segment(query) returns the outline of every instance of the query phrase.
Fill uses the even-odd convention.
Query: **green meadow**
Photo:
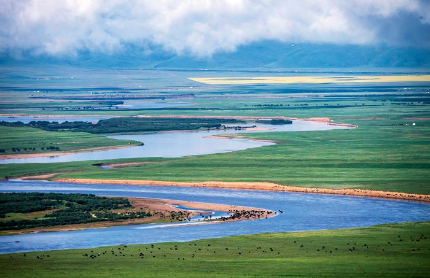
[[[355,129],[305,132],[265,132],[240,134],[250,139],[275,141],[276,145],[228,153],[178,158],[148,158],[74,162],[49,164],[0,164],[0,178],[58,172],[55,178],[120,179],[196,182],[207,181],[251,181],[273,182],[285,185],[326,188],[356,188],[430,194],[430,116],[428,88],[424,84],[399,84],[341,85],[295,86],[267,85],[216,86],[200,87],[192,91],[196,98],[177,101],[186,102],[186,106],[145,110],[115,109],[81,109],[83,102],[39,99],[17,106],[18,110],[8,110],[6,105],[0,107],[2,113],[93,116],[180,115],[241,116],[269,117],[282,116],[297,118],[328,117],[334,122],[357,125]],[[430,222],[391,224],[360,228],[305,232],[251,235],[177,243],[105,247],[83,250],[68,250],[0,255],[0,272],[3,277],[175,277],[403,277],[428,277],[430,250]],[[57,132],[25,127],[0,127],[0,145],[9,155],[13,148],[35,153],[85,150],[108,146],[136,145],[134,141],[120,141],[107,138],[102,134],[62,131]],[[93,165],[97,163],[121,163],[126,162],[154,162],[140,165],[106,170]],[[14,91],[7,95],[8,103],[13,104],[18,100]],[[46,93],[20,92],[24,96],[34,94],[41,96]],[[60,150],[46,150],[50,146],[58,146]],[[58,92],[58,95],[72,95],[72,92]],[[29,110],[46,106],[51,108],[44,110]],[[186,89],[180,88],[178,92],[189,93]],[[149,94],[144,91],[135,93]]]
[[[0,255],[0,270],[3,277],[68,277],[208,277],[427,277],[430,270],[429,258],[430,254],[430,222],[412,223],[391,224],[361,228],[320,231],[250,235],[187,242],[105,247],[90,249],[24,253]]]
[[[104,163],[116,162],[155,161],[160,162],[118,169],[105,170],[92,166],[93,162],[81,162],[59,163],[55,165],[41,164],[28,164],[24,169],[18,165],[0,165],[0,171],[3,177],[26,174],[35,174],[65,171],[57,177],[66,178],[141,179],[194,182],[205,181],[266,181],[286,185],[334,188],[356,188],[395,191],[411,193],[430,194],[428,183],[430,179],[430,112],[426,103],[429,97],[418,97],[411,94],[360,94],[354,93],[321,97],[317,95],[303,95],[282,99],[257,99],[249,96],[242,99],[201,99],[194,105],[200,107],[219,107],[211,112],[196,110],[149,110],[132,113],[157,115],[170,114],[205,115],[284,116],[301,118],[322,117],[330,117],[334,122],[354,124],[359,127],[349,130],[294,132],[259,133],[240,135],[254,139],[274,140],[278,144],[274,146],[269,146],[230,153],[196,156],[173,159],[124,159],[108,161],[97,161]],[[84,138],[83,133],[58,132],[64,134]],[[104,138],[99,136],[85,134],[89,138]],[[20,138],[24,133],[13,133]],[[51,134],[44,131],[39,131],[44,134]]]
[[[125,140],[117,140],[108,138],[104,136],[91,134],[82,132],[51,132],[29,127],[12,127],[0,126],[0,154],[16,154],[64,152],[90,150],[101,148],[121,146],[139,145],[140,142]]]
[[[376,135],[372,128],[357,128],[359,129],[310,132],[256,133],[246,136],[255,139],[275,140],[278,144],[274,146],[268,146],[231,153],[189,157],[177,159],[165,159],[157,163],[145,164],[138,166],[119,169],[105,170],[93,167],[76,172],[60,175],[60,177],[75,178],[129,179],[142,179],[172,181],[252,181],[273,182],[285,185],[305,186],[335,188],[359,188],[430,194],[430,190],[428,186],[430,162],[430,155],[428,143],[429,133],[418,134],[411,138],[409,132],[401,133],[402,129],[381,129]]]

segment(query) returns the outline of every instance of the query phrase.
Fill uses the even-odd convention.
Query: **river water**
[[[103,160],[125,158],[160,157],[167,158],[230,152],[265,146],[275,144],[270,142],[261,142],[245,139],[232,139],[210,138],[210,136],[223,134],[244,133],[256,132],[257,131],[215,130],[208,131],[190,131],[168,132],[161,132],[146,134],[120,135],[108,136],[110,138],[132,140],[143,142],[143,146],[92,152],[83,152],[74,154],[57,156],[0,160],[0,164],[21,163],[50,163],[95,160]],[[293,124],[272,126],[274,125],[258,125],[259,127],[272,129],[263,132],[296,131],[310,131],[340,129],[347,129],[346,127],[329,125],[325,123],[302,121],[294,121]]]
[[[0,192],[46,192],[69,193],[87,193],[108,196],[146,197],[236,205],[270,209],[276,211],[283,210],[277,216],[267,219],[214,224],[194,225],[187,225],[155,224],[122,226],[74,231],[44,233],[10,236],[0,236],[0,253],[7,253],[80,248],[90,248],[123,244],[135,244],[183,241],[239,235],[276,232],[319,230],[353,227],[359,227],[385,223],[394,223],[408,221],[419,221],[430,220],[430,204],[373,198],[327,195],[224,189],[163,186],[104,185],[92,184],[75,184],[35,181],[1,181],[0,186]]]

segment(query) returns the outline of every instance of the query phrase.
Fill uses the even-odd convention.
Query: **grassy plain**
[[[18,165],[0,165],[1,176],[66,171],[75,171],[61,174],[61,178],[147,179],[155,180],[195,182],[206,181],[265,181],[288,185],[333,188],[357,188],[429,194],[430,166],[430,107],[429,82],[413,82],[413,80],[428,81],[428,75],[422,74],[414,75],[375,73],[371,74],[295,73],[228,72],[228,79],[225,72],[184,72],[177,71],[168,73],[156,72],[145,73],[147,90],[139,87],[126,89],[110,88],[78,89],[101,77],[98,72],[94,77],[75,74],[83,80],[64,78],[69,90],[54,92],[54,96],[76,94],[80,96],[94,92],[100,95],[161,94],[193,93],[195,98],[177,101],[190,103],[184,107],[136,110],[61,111],[14,110],[7,113],[71,115],[113,115],[120,116],[153,115],[269,116],[281,116],[301,118],[328,117],[337,123],[345,123],[359,125],[357,129],[347,130],[245,134],[248,138],[275,140],[279,145],[230,153],[172,159],[135,159],[108,161],[97,161],[102,163],[152,161],[162,162],[105,171],[91,165],[95,162],[75,162],[52,165],[44,164],[28,164],[25,168]],[[200,78],[242,80],[263,80],[268,76],[279,79],[296,78],[322,80],[330,76],[338,78],[331,83],[271,84],[250,84],[208,85],[187,79],[191,77]],[[7,93],[7,100],[11,102],[18,100],[17,95],[28,96],[43,96],[47,93],[21,90]],[[134,78],[133,86],[140,84],[141,72],[128,71],[121,77]],[[17,142],[30,138],[25,133],[15,132]],[[100,84],[125,81],[123,85],[130,83],[124,79],[108,79]],[[170,92],[155,88],[164,81]],[[80,147],[93,147],[93,143],[82,143]],[[381,83],[365,83],[365,79],[369,81],[385,81]],[[28,83],[28,88],[34,88],[38,83]],[[47,79],[46,83],[53,87],[58,86]],[[73,134],[82,138],[93,135]],[[97,143],[106,142],[101,136]],[[67,148],[67,144],[62,144],[61,149]]]
[[[15,154],[63,152],[67,152],[98,149],[99,148],[136,145],[141,144],[139,142],[128,140],[119,140],[111,139],[101,135],[96,135],[80,132],[50,132],[28,127],[12,127],[0,126],[0,149],[4,150],[1,154]]]
[[[3,277],[68,277],[242,277],[396,277],[427,277],[430,270],[428,259],[430,255],[430,222],[381,225],[361,228],[320,231],[251,235],[177,243],[166,243],[150,245],[140,245],[105,247],[83,250],[71,250],[27,253],[0,255],[0,270]]]
[[[164,163],[153,163],[107,171],[93,167],[87,170],[60,175],[60,177],[76,178],[156,180],[197,182],[206,181],[265,181],[288,185],[311,187],[342,188],[356,188],[404,192],[411,193],[430,194],[430,190],[428,186],[430,153],[426,144],[428,138],[422,138],[411,140],[408,135],[396,134],[392,131],[386,131],[375,138],[372,129],[363,129],[353,130],[342,130],[315,132],[274,133],[255,134],[246,136],[256,139],[268,139],[277,141],[278,145],[264,147],[231,153],[163,160]]]
[[[265,181],[288,185],[331,188],[356,188],[430,194],[430,172],[430,111],[427,103],[429,99],[425,94],[416,95],[409,93],[339,93],[325,95],[313,94],[276,95],[284,98],[258,98],[248,95],[238,99],[221,99],[217,98],[199,99],[194,106],[202,108],[216,107],[219,109],[201,110],[149,110],[132,113],[158,115],[169,114],[229,116],[284,116],[301,118],[320,117],[329,117],[337,123],[347,123],[359,125],[357,129],[307,132],[286,132],[245,134],[249,138],[275,140],[278,145],[230,153],[172,159],[148,159],[114,160],[127,162],[138,161],[157,161],[165,163],[154,163],[118,169],[105,170],[92,166],[92,162],[60,163],[54,166],[46,164],[29,164],[24,168],[17,165],[0,165],[1,176],[64,171],[77,171],[60,175],[61,178],[77,178],[134,179],[193,182],[208,181]]]

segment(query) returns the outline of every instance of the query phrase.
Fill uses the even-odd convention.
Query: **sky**
[[[82,51],[90,52],[117,53],[129,45],[141,47],[142,51],[149,53],[151,45],[159,46],[170,52],[198,57],[208,57],[219,52],[233,52],[240,46],[265,40],[273,40],[288,43],[318,43],[368,45],[409,46],[430,48],[430,0],[281,0],[122,0],[0,0],[0,54],[17,55],[24,53],[35,55],[62,56],[73,56]]]

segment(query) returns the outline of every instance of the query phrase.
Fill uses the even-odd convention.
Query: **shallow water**
[[[94,185],[60,183],[36,181],[1,181],[0,186],[0,192],[48,192],[71,193],[87,193],[108,196],[123,196],[157,198],[236,205],[270,209],[275,211],[282,210],[277,216],[268,219],[201,225],[175,225],[165,224],[121,226],[98,229],[90,229],[75,231],[44,233],[10,236],[0,236],[0,253],[7,253],[64,249],[87,248],[124,244],[133,244],[167,242],[174,241],[188,241],[207,238],[215,238],[228,236],[272,232],[318,230],[366,226],[387,223],[430,220],[430,205],[423,203],[370,198],[279,192],[253,191],[227,189],[154,186],[111,185]]]
[[[261,142],[245,139],[236,139],[206,138],[209,136],[224,134],[242,133],[257,132],[255,131],[237,131],[233,130],[221,131],[210,130],[212,131],[191,131],[169,132],[162,132],[147,134],[107,136],[110,138],[132,140],[143,142],[145,145],[135,147],[92,152],[84,152],[68,155],[45,157],[0,160],[0,164],[21,163],[49,163],[94,160],[103,160],[125,158],[160,157],[168,158],[219,153],[223,153],[270,145],[275,144],[268,142]],[[294,121],[293,124],[276,126],[268,125],[259,125],[257,126],[273,128],[264,132],[291,131],[309,131],[339,129],[346,129],[344,127],[328,125],[324,123],[300,121]]]

